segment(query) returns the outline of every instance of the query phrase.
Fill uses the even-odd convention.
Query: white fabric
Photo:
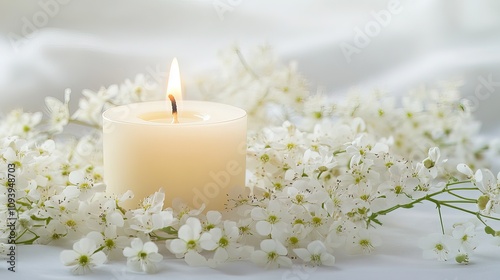
[[[376,87],[398,94],[421,84],[433,85],[440,80],[458,77],[465,81],[462,91],[466,97],[474,98],[477,87],[484,87],[483,79],[495,81],[487,98],[479,99],[476,115],[484,124],[483,133],[491,137],[500,135],[498,123],[500,96],[500,2],[495,0],[419,1],[400,1],[400,12],[392,15],[390,21],[371,37],[368,45],[346,60],[341,48],[342,44],[355,45],[356,29],[364,30],[376,21],[376,14],[389,9],[389,1],[302,1],[282,0],[276,1],[254,0],[167,1],[97,0],[43,0],[39,1],[1,1],[0,6],[0,113],[4,114],[15,107],[23,107],[26,111],[43,110],[43,98],[48,95],[62,98],[65,87],[74,89],[73,106],[83,88],[95,89],[131,78],[137,73],[159,70],[165,71],[174,55],[179,58],[188,95],[196,93],[191,80],[198,74],[217,66],[217,52],[237,42],[244,51],[265,43],[272,45],[282,61],[297,60],[300,70],[311,83],[311,90],[319,88],[332,94],[342,94],[354,87],[367,91]],[[429,279],[497,279],[500,272],[498,264],[500,249],[486,246],[479,248],[472,265],[464,266],[423,260],[416,244],[418,237],[426,233],[439,230],[436,213],[429,207],[425,210],[418,208],[400,212],[401,216],[387,218],[388,227],[382,230],[386,247],[380,249],[375,256],[353,258],[338,256],[335,268],[319,268],[312,273],[304,273],[304,269],[266,271],[246,262],[231,264],[219,269],[191,268],[178,260],[164,261],[160,274],[145,277],[137,274],[124,274],[124,264],[111,263],[87,277],[94,279],[192,279],[197,278],[240,279]],[[1,262],[0,277],[6,279],[66,279],[70,272],[58,261],[61,247],[31,246],[19,248],[17,274],[8,274]]]
[[[336,265],[332,267],[305,267],[298,265],[292,268],[285,268],[274,270],[266,270],[246,261],[231,263],[217,269],[188,267],[183,260],[173,259],[163,246],[159,246],[166,259],[162,262],[158,273],[154,275],[146,275],[134,273],[127,269],[124,262],[118,262],[110,263],[95,269],[93,274],[86,276],[90,279],[118,279],[122,280],[145,279],[274,279],[292,280],[321,279],[348,279],[352,280],[363,279],[409,279],[444,280],[479,279],[484,280],[497,279],[500,272],[498,261],[500,254],[500,248],[486,243],[479,246],[474,255],[470,265],[457,265],[452,259],[448,262],[438,262],[434,260],[426,260],[422,258],[421,251],[418,247],[418,238],[432,232],[439,232],[439,223],[436,210],[428,205],[420,205],[410,210],[401,210],[397,216],[381,217],[385,227],[379,231],[383,238],[384,245],[378,249],[376,254],[368,256],[348,256],[336,254]],[[18,278],[9,279],[64,279],[71,275],[70,270],[59,262],[59,253],[65,248],[42,246],[23,246],[18,249],[18,266],[16,274],[8,274],[0,265],[0,275],[13,275]],[[445,212],[445,219],[448,223],[459,220],[461,216]]]

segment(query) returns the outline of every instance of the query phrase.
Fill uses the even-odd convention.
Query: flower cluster
[[[246,60],[238,46],[222,54],[223,68],[212,75],[208,74],[199,78],[198,85],[204,99],[226,103],[245,109],[250,120],[249,127],[255,129],[267,125],[280,124],[291,116],[304,110],[306,98],[310,95],[305,78],[299,74],[296,63],[292,62],[286,66],[278,64],[270,46],[257,48],[250,56],[250,60]]]
[[[223,101],[247,109],[251,129],[248,133],[246,194],[231,198],[226,212],[191,209],[180,201],[164,206],[165,193],[161,190],[144,199],[136,209],[125,210],[121,205],[134,196],[130,191],[118,196],[107,195],[103,183],[101,113],[107,108],[132,102],[155,100],[163,97],[160,87],[139,74],[135,80],[93,91],[85,90],[75,113],[69,113],[70,91],[65,92],[63,101],[48,96],[46,100],[48,116],[15,110],[0,121],[0,194],[7,194],[8,181],[7,166],[14,165],[16,179],[16,244],[51,244],[69,241],[74,243],[73,249],[61,252],[62,263],[73,267],[73,273],[85,273],[108,260],[125,260],[132,271],[153,273],[161,269],[161,246],[190,265],[216,267],[230,261],[248,260],[267,268],[290,266],[297,260],[313,266],[334,266],[336,253],[365,254],[373,252],[382,243],[378,231],[385,215],[423,202],[435,204],[441,219],[440,208],[450,208],[475,218],[474,222],[464,221],[447,230],[441,218],[442,232],[423,238],[420,244],[425,258],[444,260],[455,258],[458,263],[467,263],[478,243],[477,230],[482,228],[496,240],[500,240],[500,232],[493,229],[492,222],[500,220],[500,173],[496,176],[486,168],[495,151],[490,143],[478,140],[478,125],[466,104],[462,104],[455,84],[447,84],[436,90],[417,90],[397,99],[380,92],[364,95],[349,94],[341,103],[321,94],[310,95],[305,81],[294,64],[283,66],[277,63],[269,48],[259,48],[254,59],[247,61],[238,49],[229,51],[224,57],[225,67],[220,75],[202,77],[199,85],[205,99],[216,100],[209,92],[216,92]],[[4,247],[11,229],[0,223],[0,252]],[[0,220],[6,220],[8,203],[6,196],[0,195]],[[69,136],[66,129],[76,125],[88,127],[81,135]]]

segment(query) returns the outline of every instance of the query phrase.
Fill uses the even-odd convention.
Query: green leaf
[[[373,222],[379,225],[383,225],[382,224],[378,219],[377,220],[378,214],[373,213],[368,219],[368,223]]]
[[[382,223],[378,220],[379,219],[373,218],[369,220],[371,221],[381,226],[382,226]]]
[[[409,209],[414,207],[414,205],[412,204],[407,204],[405,205],[401,205],[401,208]]]
[[[160,230],[168,234],[175,235],[179,234],[178,233],[178,231],[171,226],[166,227],[161,229]]]
[[[23,202],[19,200],[15,202],[18,204],[29,208],[31,208],[31,204],[26,202]]]
[[[36,215],[31,215],[30,218],[35,221],[45,221],[48,219],[46,218],[41,218],[34,216]]]

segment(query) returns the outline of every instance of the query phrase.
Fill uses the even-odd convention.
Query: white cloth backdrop
[[[176,1],[86,0],[42,0],[38,1],[2,1],[0,5],[0,113],[4,114],[14,108],[23,107],[26,111],[43,110],[43,98],[48,95],[62,98],[65,88],[73,89],[73,105],[82,89],[97,89],[155,69],[165,71],[174,55],[179,58],[184,77],[193,77],[217,66],[217,52],[236,43],[245,51],[262,44],[271,44],[282,61],[297,60],[300,70],[311,83],[311,89],[320,88],[332,94],[342,94],[354,87],[367,91],[376,87],[399,94],[421,84],[432,85],[441,80],[461,77],[465,82],[462,91],[465,97],[477,102],[476,116],[483,121],[483,133],[491,137],[500,135],[498,106],[500,102],[500,1],[491,0],[395,1],[342,1],[242,0]],[[500,248],[480,247],[473,263],[465,266],[423,260],[416,244],[418,237],[426,232],[438,230],[437,215],[429,206],[401,212],[401,217],[386,218],[385,246],[376,255],[358,258],[338,256],[336,268],[320,268],[313,271],[299,267],[289,270],[266,271],[245,262],[232,264],[220,269],[189,268],[181,261],[165,261],[160,274],[149,276],[128,273],[122,264],[110,264],[83,278],[100,279],[160,279],[164,278],[181,279],[204,278],[233,279],[326,279],[497,279],[500,272],[498,264]],[[19,248],[18,273],[10,274],[4,269],[5,263],[0,263],[0,276],[4,279],[66,279],[70,272],[59,263],[58,255],[62,248],[34,246]],[[187,94],[196,94],[187,78]],[[356,52],[346,57],[342,49],[348,50]],[[482,95],[476,93],[478,86]]]

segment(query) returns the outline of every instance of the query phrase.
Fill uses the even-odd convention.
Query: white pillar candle
[[[135,195],[134,199],[126,204],[126,208],[134,208],[143,199],[161,188],[165,190],[166,197],[165,206],[170,206],[173,198],[180,198],[189,205],[197,208],[205,203],[207,209],[222,210],[227,202],[227,195],[232,188],[245,188],[246,136],[246,112],[240,108],[218,103],[199,101],[184,101],[179,104],[178,119],[179,123],[172,123],[173,117],[168,99],[164,101],[137,103],[111,108],[103,113],[104,141],[103,145],[104,155],[104,180],[107,186],[107,192],[119,195],[131,189]]]

